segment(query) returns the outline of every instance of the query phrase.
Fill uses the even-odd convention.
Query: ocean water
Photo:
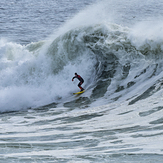
[[[1,0],[0,5],[0,124],[0,163],[55,163],[93,163],[97,162],[116,163],[163,163],[163,9],[163,2],[160,0],[156,1],[150,0],[144,2],[139,0],[98,0],[100,1],[86,0],[81,1],[77,0],[7,0],[9,1]],[[83,85],[86,91],[80,95],[73,95],[73,93],[79,91],[77,80],[72,81],[75,72],[81,75],[85,81]]]

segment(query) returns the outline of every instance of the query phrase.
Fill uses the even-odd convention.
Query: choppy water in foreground
[[[162,89],[163,85],[163,66],[162,62],[163,58],[162,17],[162,10],[163,4],[160,0],[156,2],[152,0],[145,2],[135,0],[131,2],[126,0],[118,1],[64,1],[51,0],[47,1],[40,0],[36,1],[9,0],[8,2],[2,0],[0,3],[0,20],[1,24],[0,33],[0,121],[0,162],[6,163],[11,162],[19,163],[40,162],[89,162],[130,163],[134,162],[143,163],[162,163],[163,159],[163,118],[162,114],[163,110],[163,93]],[[71,82],[75,72],[78,72],[85,80],[83,87],[87,90],[82,95],[74,96],[73,93],[79,91],[77,86],[78,81]]]

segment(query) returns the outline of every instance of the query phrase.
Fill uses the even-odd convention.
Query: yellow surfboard
[[[81,94],[85,92],[85,90],[75,93],[72,94]]]

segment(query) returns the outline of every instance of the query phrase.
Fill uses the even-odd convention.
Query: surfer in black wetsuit
[[[81,86],[84,82],[84,80],[81,76],[76,73],[75,74],[75,75],[72,79],[73,82],[74,78],[76,78],[80,81],[78,85],[78,87],[82,90],[80,91],[84,91],[84,90]]]

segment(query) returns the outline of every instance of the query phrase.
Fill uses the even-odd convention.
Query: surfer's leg
[[[84,83],[80,82],[79,82],[78,86],[81,90],[81,91],[85,90],[80,86]]]
[[[81,84],[83,83],[79,82],[78,86],[81,90],[82,89]]]

